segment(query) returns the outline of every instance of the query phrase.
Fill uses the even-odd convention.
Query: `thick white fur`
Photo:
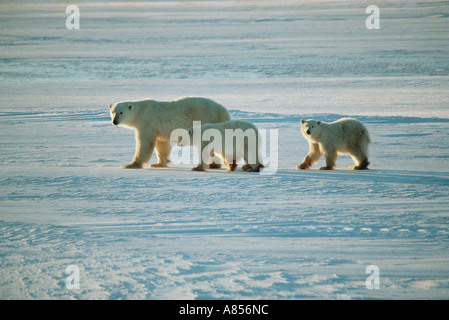
[[[152,100],[124,101],[109,105],[110,113],[113,124],[116,125],[130,128],[135,130],[136,146],[135,154],[131,163],[121,167],[124,168],[141,168],[149,161],[154,150],[156,150],[158,162],[150,166],[155,167],[166,167],[168,163],[171,150],[170,137],[172,131],[179,128],[187,128],[192,126],[194,121],[200,121],[203,123],[215,123],[227,121],[231,118],[228,111],[221,105],[209,99],[198,97],[187,97],[172,101],[158,101]]]
[[[368,157],[368,147],[370,140],[367,128],[358,120],[349,118],[343,118],[331,123],[326,123],[321,121],[311,120],[301,120],[301,130],[302,134],[309,144],[309,152],[301,164],[296,167],[298,169],[308,169],[324,155],[326,158],[326,166],[319,169],[331,170],[335,168],[338,153],[346,154],[350,154],[355,164],[349,168],[355,170],[367,169],[369,164]]]
[[[200,158],[200,164],[192,170],[203,171],[208,167],[207,159],[209,157],[208,150],[204,153],[205,148],[215,143],[221,143],[221,150],[213,149],[213,155],[222,159],[227,167],[226,171],[234,171],[239,161],[243,159],[246,163],[242,168],[243,171],[251,171],[258,172],[263,167],[260,156],[260,139],[257,127],[250,122],[239,120],[232,120],[213,124],[211,123],[201,125],[201,138],[208,129],[212,135],[215,129],[221,138],[220,142],[215,142],[215,136],[212,142],[205,137],[206,142],[201,139]],[[192,145],[194,142],[194,134],[195,127],[187,128],[190,140],[186,141],[181,141],[177,144],[180,146]],[[233,139],[233,135],[241,137],[241,139]],[[230,147],[232,145],[232,152]],[[229,144],[227,150],[227,144]]]

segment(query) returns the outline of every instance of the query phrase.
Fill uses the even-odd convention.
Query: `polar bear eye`
[[[120,112],[120,114],[123,114],[123,112]]]

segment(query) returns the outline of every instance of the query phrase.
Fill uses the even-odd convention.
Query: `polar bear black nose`
[[[114,126],[115,125],[118,125],[118,121],[115,117],[112,122]]]
[[[309,136],[310,134],[310,130],[307,130],[306,132]]]

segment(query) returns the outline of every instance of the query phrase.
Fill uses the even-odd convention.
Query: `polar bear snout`
[[[111,115],[112,119],[112,124],[116,126],[119,125],[120,121],[119,123],[119,115],[115,113],[114,113]]]

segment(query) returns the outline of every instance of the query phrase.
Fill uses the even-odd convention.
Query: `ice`
[[[435,1],[353,1],[155,1],[145,2],[77,1],[80,12],[80,30],[66,30],[65,4],[47,1],[29,2],[1,1],[0,6],[0,299],[447,299],[449,295],[449,169],[447,163],[449,156],[449,49],[449,5]],[[134,151],[134,132],[111,125],[107,104],[128,99],[172,100],[184,96],[206,96],[228,107],[232,118],[247,120],[266,130],[279,130],[279,168],[274,175],[225,171],[192,172],[193,164],[173,165],[163,169],[122,170],[119,165],[129,163]],[[370,170],[361,172],[347,171],[351,158],[341,155],[333,172],[320,171],[323,160],[308,171],[295,170],[309,149],[299,130],[299,119],[314,118],[329,122],[348,115],[364,122],[371,133]],[[380,6],[380,30],[365,29],[366,7],[373,4]],[[376,264],[380,271],[380,290],[366,288],[366,267]],[[68,289],[66,267],[76,265],[80,272],[80,289]]]

